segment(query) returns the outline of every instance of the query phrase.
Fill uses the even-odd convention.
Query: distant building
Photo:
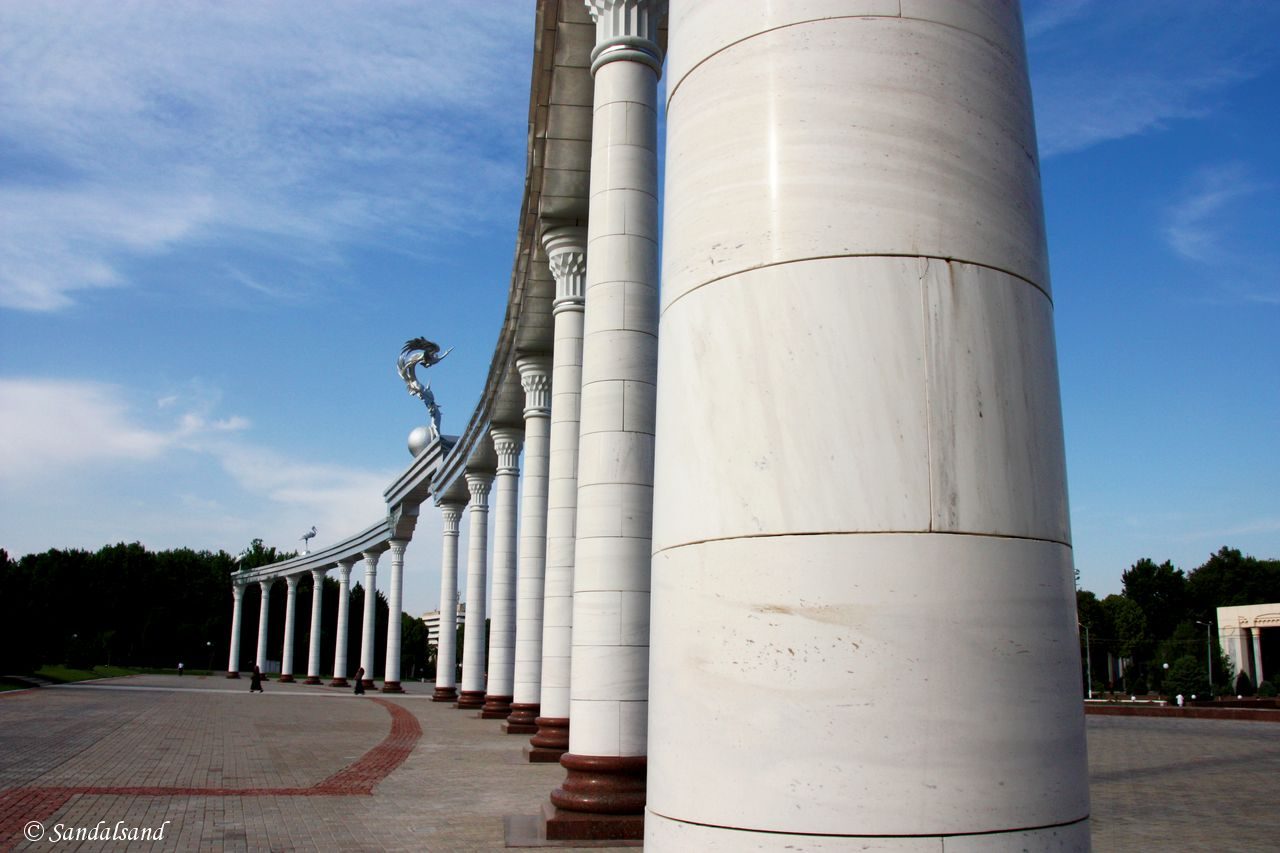
[[[1268,678],[1275,681],[1280,672],[1280,603],[1217,607],[1217,620],[1221,647],[1230,658],[1233,669],[1233,678],[1241,672],[1247,672],[1255,685]]]
[[[440,615],[440,610],[428,611],[421,616],[426,625],[428,633],[428,645],[431,647],[438,647]],[[465,613],[465,602],[459,602],[457,606],[457,624],[463,624]]]

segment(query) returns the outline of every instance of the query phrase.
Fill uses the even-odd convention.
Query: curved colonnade
[[[424,502],[443,515],[441,619],[435,699],[504,723],[506,734],[528,735],[527,760],[560,762],[567,774],[543,808],[547,839],[645,838],[652,850],[1088,850],[1089,841],[1082,710],[1077,695],[1070,539],[1047,256],[1020,12],[1016,0],[807,0],[539,0],[529,116],[528,165],[507,312],[481,399],[460,437],[437,440],[386,491],[388,520],[324,551],[236,575],[231,668],[235,669],[244,586],[285,578],[288,598],[282,678],[292,677],[293,604],[299,577],[339,569],[339,638],[331,683],[345,684],[348,575],[361,560],[372,592],[380,554],[391,551],[389,602],[398,615],[404,551]],[[665,222],[659,235],[658,84],[668,46]],[[384,690],[399,690],[399,619],[389,624]],[[466,647],[454,647],[458,570],[467,574]],[[314,595],[307,682],[319,682],[319,592]],[[372,675],[373,595],[366,595],[361,665]],[[464,515],[471,547],[457,553]],[[265,660],[265,606],[257,656]],[[482,626],[492,619],[487,661]]]

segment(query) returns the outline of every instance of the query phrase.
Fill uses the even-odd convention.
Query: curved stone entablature
[[[419,505],[431,498],[436,504],[452,501],[467,502],[466,470],[495,471],[498,462],[489,436],[491,427],[523,428],[525,395],[516,361],[522,356],[550,354],[553,341],[552,304],[555,298],[555,282],[542,247],[542,231],[549,226],[586,222],[591,154],[592,104],[591,53],[595,43],[595,27],[583,3],[546,0],[538,4],[533,77],[531,83],[526,178],[507,306],[482,394],[461,435],[444,436],[412,461],[384,492],[390,518],[334,545],[303,556],[233,575],[235,583],[242,584],[330,567],[345,559],[361,559],[366,550],[386,551],[392,538],[409,538]]]

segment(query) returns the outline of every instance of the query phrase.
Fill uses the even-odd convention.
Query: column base
[[[365,689],[371,689],[375,688],[374,680],[366,678],[362,680],[362,684]]]
[[[386,681],[380,691],[384,693],[403,693],[406,691],[403,690],[399,681]]]
[[[319,685],[323,683],[320,678],[316,676],[307,676],[302,683],[306,685]]]
[[[509,695],[490,695],[486,695],[481,715],[482,719],[506,719],[511,713],[511,702],[513,697]]]
[[[511,712],[503,729],[506,734],[535,734],[538,730],[536,722],[540,705],[536,703],[512,703]]]
[[[328,683],[330,687],[339,687],[344,688],[349,686],[348,680],[344,677],[336,677]]]
[[[481,709],[484,704],[485,695],[484,691],[471,691],[463,690],[460,694],[455,707],[464,710],[474,710]]]
[[[225,676],[228,679],[238,679],[241,677],[239,672],[228,671]]]
[[[561,810],[548,803],[543,805],[542,818],[546,840],[551,841],[638,841],[644,838],[644,814],[624,815],[594,814]]]
[[[558,763],[561,756],[565,754],[565,750],[555,750],[526,746],[523,749],[523,755],[528,763]]]
[[[432,702],[448,702],[452,703],[457,701],[457,695],[456,688],[452,687],[436,687],[432,696]]]
[[[569,718],[538,717],[535,721],[537,732],[529,741],[535,752],[539,750],[556,753],[557,758],[568,752],[570,722]]]
[[[643,813],[646,800],[647,756],[588,756],[565,753],[559,763],[568,771],[565,780],[550,795],[551,803],[560,810],[597,815],[609,815],[639,817]]]
[[[278,683],[293,683],[295,680],[292,674],[282,674],[278,679]]]

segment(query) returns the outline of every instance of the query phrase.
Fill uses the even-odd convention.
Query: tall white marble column
[[[233,610],[231,632],[229,644],[229,652],[227,678],[239,678],[240,654],[240,638],[242,622],[242,606],[246,584],[240,583],[233,583]]]
[[[519,462],[522,440],[522,430],[515,428],[493,428],[490,433],[498,459],[495,479],[493,573],[490,603],[490,633],[488,675],[482,719],[505,719],[511,712],[514,674],[517,560],[517,534],[519,483]]]
[[[1255,686],[1261,684],[1265,677],[1263,666],[1261,635],[1263,628],[1254,626],[1251,630],[1254,655],[1255,678],[1254,681]]]
[[[543,654],[538,731],[530,740],[529,760],[536,762],[557,761],[569,748],[570,672],[572,646],[573,578],[576,532],[579,439],[581,399],[586,257],[586,228],[578,225],[560,225],[546,229],[543,239],[550,270],[556,281],[556,298],[553,304],[554,340],[552,378],[543,627]]]
[[[380,551],[366,551],[362,553],[364,559],[365,567],[363,583],[364,598],[361,655],[361,666],[364,671],[363,683],[366,688],[373,688],[376,640],[377,586],[377,565],[380,555]]]
[[[281,673],[279,681],[283,683],[293,682],[294,640],[296,613],[297,588],[300,580],[300,575],[290,575],[285,577],[287,590]]]
[[[550,396],[550,359],[544,356],[526,356],[516,360],[525,396],[524,464],[520,485],[514,684],[512,705],[505,730],[508,734],[533,734],[538,730],[535,721],[539,715],[543,603],[545,580],[547,489],[548,471]]]
[[[666,0],[587,0],[597,27],[593,56],[594,97],[575,561],[570,750],[559,760],[569,773],[550,799],[559,810],[591,815],[606,837],[639,837],[645,792],[651,520],[658,307],[656,90],[662,59],[657,40]],[[557,838],[579,819],[555,815],[547,821],[548,838]]]
[[[380,692],[391,693],[404,693],[400,683],[401,665],[401,618],[404,553],[408,541],[394,539],[389,542],[391,558],[391,578],[388,593],[389,612],[383,686]]]
[[[488,472],[468,471],[465,476],[470,495],[469,510],[469,542],[464,629],[464,646],[461,690],[457,705],[459,709],[479,709],[484,705],[485,687],[485,637],[488,533],[488,498],[494,475]]]
[[[1058,850],[1089,849],[1089,800],[1059,391],[1036,144],[1018,3],[931,0],[771,3],[764,0],[673,0],[669,25],[667,140],[655,497],[646,850]]]
[[[262,676],[266,678],[267,650],[267,642],[269,623],[269,608],[270,592],[273,580],[258,581],[261,591],[259,621],[259,630],[255,661]]]
[[[356,559],[348,559],[338,562],[338,579],[339,589],[338,594],[334,673],[330,686],[341,687],[347,686],[350,594],[350,575]]]
[[[317,685],[321,683],[320,672],[320,658],[323,592],[324,582],[328,568],[310,570],[313,581],[312,604],[310,618],[309,649],[307,673],[304,684]]]
[[[442,502],[440,506],[442,517],[442,548],[438,638],[436,662],[437,675],[432,700],[436,702],[453,702],[457,700],[456,678],[457,658],[456,654],[458,589],[457,582],[459,523],[464,504],[456,502]]]

